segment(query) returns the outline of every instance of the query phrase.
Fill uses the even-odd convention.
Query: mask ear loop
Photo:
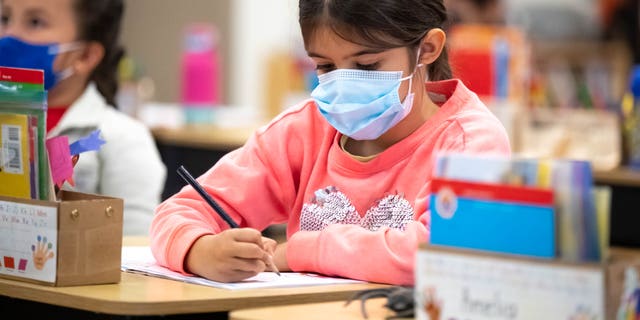
[[[418,48],[416,59],[416,65],[413,70],[411,74],[406,77],[399,79],[399,81],[404,81],[408,79],[409,80],[409,84],[408,88],[407,93],[403,102],[411,95],[415,93],[411,92],[413,83],[412,82],[414,76],[419,67],[421,67],[425,65],[421,63],[419,63],[420,53],[421,48]]]
[[[50,46],[48,50],[48,54],[53,55],[64,53],[81,49],[84,45],[83,43],[76,41],[77,42],[73,42],[67,43],[54,45]]]
[[[56,74],[57,81],[61,81],[66,79],[73,75],[74,73],[74,71],[72,67],[68,67]]]
[[[77,42],[72,42],[50,46],[48,52],[51,55],[57,55],[63,53],[79,50],[84,46],[84,44],[76,41]],[[55,75],[57,81],[59,82],[68,78],[74,74],[73,67],[69,66]]]

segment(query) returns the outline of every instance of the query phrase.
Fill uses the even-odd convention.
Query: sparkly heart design
[[[373,231],[385,226],[396,229],[404,230],[407,223],[413,220],[414,211],[410,203],[400,194],[392,194],[386,195],[379,200],[361,217],[351,202],[346,195],[333,186],[330,186],[316,191],[313,198],[310,202],[303,205],[300,220],[300,229],[308,231],[316,231],[324,229],[327,226],[333,224],[352,224],[359,225],[364,228]]]

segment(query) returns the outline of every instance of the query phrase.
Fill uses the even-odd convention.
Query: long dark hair
[[[319,26],[326,26],[330,28],[340,37],[351,42],[372,48],[387,49],[402,47],[407,47],[411,48],[412,61],[415,61],[418,46],[425,35],[433,28],[443,28],[447,20],[446,8],[441,0],[299,0],[299,22],[305,44]],[[434,80],[443,80],[451,78],[451,71],[448,60],[448,55],[445,48],[440,55],[429,67],[429,79]]]
[[[79,40],[90,41],[95,41],[99,43],[104,47],[105,53],[104,57],[91,75],[89,80],[95,82],[99,91],[104,97],[108,104],[116,107],[115,98],[118,88],[118,65],[124,54],[124,49],[119,43],[119,37],[124,7],[123,0],[75,0],[74,7],[79,37]]]

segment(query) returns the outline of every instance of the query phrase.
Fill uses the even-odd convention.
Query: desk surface
[[[640,187],[640,170],[633,170],[627,167],[621,167],[608,171],[594,171],[594,181],[601,184],[634,187]]]
[[[253,127],[224,127],[213,125],[188,125],[178,128],[152,128],[151,130],[154,137],[158,142],[165,144],[186,147],[209,149],[234,149],[243,145],[257,128],[257,126]]]
[[[124,272],[119,283],[111,284],[64,287],[53,287],[6,279],[0,279],[0,295],[82,310],[115,315],[144,316],[222,312],[259,306],[276,306],[281,305],[346,300],[354,293],[361,290],[387,286],[386,285],[372,284],[327,285],[306,287],[235,290],[222,289]],[[144,239],[124,240],[127,245],[145,244]]]
[[[220,150],[218,149],[231,150],[240,147],[248,140],[251,135],[258,127],[258,125],[251,127],[225,127],[204,124],[202,125],[189,125],[178,128],[152,128],[152,132],[156,140],[161,143],[176,146]],[[640,170],[634,170],[623,166],[612,170],[594,172],[594,180],[598,183],[610,185],[618,185],[634,187],[640,187]]]
[[[382,285],[364,284],[334,285],[291,288],[280,288],[241,290],[229,290],[185,283],[153,277],[123,272],[120,283],[114,284],[67,287],[51,287],[4,279],[0,279],[0,294],[15,298],[22,299],[100,313],[138,316],[220,312],[259,306],[275,306],[279,305],[346,300],[357,291]]]
[[[345,306],[345,301],[333,302],[313,303],[296,305],[256,308],[240,310],[236,310],[229,313],[229,320],[297,320],[301,319],[310,320],[325,320],[329,318],[344,320],[360,320],[365,319],[361,311],[361,303],[358,299]],[[367,313],[368,319],[382,319],[394,315],[394,312],[384,307],[387,298],[376,298],[366,301],[365,308]]]

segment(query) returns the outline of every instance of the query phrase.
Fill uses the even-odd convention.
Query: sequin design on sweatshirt
[[[334,186],[330,186],[316,191],[310,202],[304,204],[301,214],[300,221],[300,230],[315,231],[321,230],[331,224],[355,224],[367,229],[373,231],[385,226],[396,229],[404,230],[408,222],[413,221],[414,211],[409,201],[404,198],[402,194],[388,194],[384,196],[379,200],[361,217],[351,202],[345,194],[341,192]]]

